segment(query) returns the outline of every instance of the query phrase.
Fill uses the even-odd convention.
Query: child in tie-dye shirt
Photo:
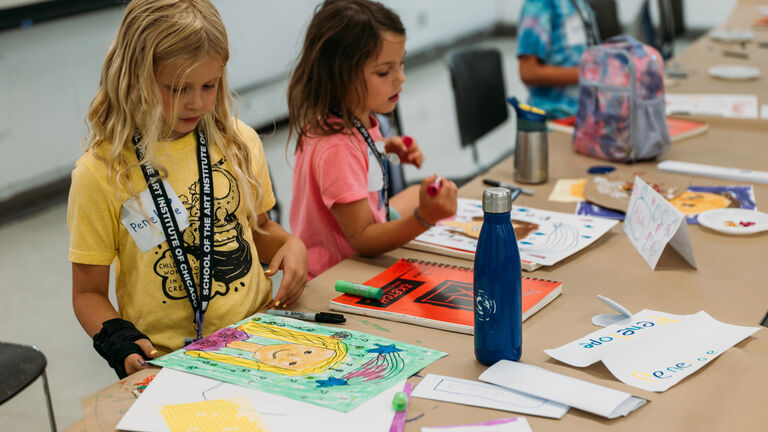
[[[578,67],[581,56],[587,48],[600,42],[600,38],[593,11],[586,0],[526,0],[523,6],[518,26],[518,52],[520,76],[530,91],[530,104],[547,111],[549,118],[559,118],[574,115],[578,107]]]

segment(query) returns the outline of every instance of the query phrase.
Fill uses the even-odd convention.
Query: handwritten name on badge
[[[127,201],[123,205],[121,215],[121,221],[142,252],[146,252],[166,240],[163,232],[159,214],[153,202],[148,188],[137,197]],[[166,180],[162,180],[169,199],[169,204],[181,232],[189,226],[189,218],[188,213],[175,192]],[[143,206],[144,212],[139,204],[139,199]]]
[[[676,208],[640,178],[636,176],[634,181],[633,192],[628,207],[624,223],[623,230],[633,245],[653,271],[668,244],[679,252],[682,257],[693,267],[697,269],[684,214]]]

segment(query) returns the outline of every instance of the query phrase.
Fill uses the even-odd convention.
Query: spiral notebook
[[[402,259],[364,284],[383,289],[384,293],[380,300],[369,299],[347,294],[342,295],[330,301],[330,310],[369,316],[473,335],[474,311],[473,288],[473,269],[466,267],[413,259]],[[524,320],[548,304],[562,292],[562,283],[538,278],[522,277],[522,319]]]

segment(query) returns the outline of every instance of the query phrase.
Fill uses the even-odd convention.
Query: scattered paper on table
[[[732,118],[758,118],[758,101],[756,95],[742,94],[687,94],[665,93],[666,115],[678,114],[689,115],[703,115],[720,116]]]
[[[117,429],[138,432],[169,432],[170,430],[158,408],[165,405],[198,402],[207,400],[233,398],[241,396],[246,398],[252,407],[257,407],[263,423],[273,432],[284,431],[298,431],[331,430],[335,432],[388,432],[393,418],[392,400],[395,393],[402,389],[405,381],[400,379],[390,388],[347,413],[303,402],[276,394],[255,390],[184,372],[163,368],[149,386],[133,404],[117,425]]]
[[[205,401],[161,406],[159,409],[169,427],[171,432],[230,432],[234,431],[243,432],[269,432],[258,414],[244,397],[235,397],[235,398],[211,400]]]
[[[494,420],[481,423],[462,425],[435,427],[422,427],[420,432],[532,432],[527,420],[523,417]]]
[[[587,181],[585,177],[580,179],[558,179],[548,199],[551,201],[562,202],[578,202],[584,200],[584,188]]]
[[[544,350],[548,355],[562,362],[579,367],[585,367],[601,360],[615,377],[626,384],[646,390],[661,392],[667,390],[711,361],[737,343],[757,331],[760,327],[745,327],[719,322],[703,311],[690,315],[677,315],[649,310],[644,310],[632,316],[629,322],[622,322],[603,328],[557,348]]]
[[[625,416],[646,403],[645,399],[635,397],[630,394],[546,370],[542,368],[522,363],[505,360],[501,360],[486,370],[479,378],[480,380],[536,396],[611,419],[621,416]]]
[[[569,407],[565,405],[522,393],[492,384],[432,374],[428,374],[418,385],[412,394],[415,397],[494,409],[560,419],[568,411]]]

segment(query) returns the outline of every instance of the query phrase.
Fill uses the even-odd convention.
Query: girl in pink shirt
[[[404,83],[405,30],[398,16],[380,3],[366,0],[327,0],[317,10],[308,28],[301,55],[289,85],[288,96],[291,136],[296,135],[296,160],[290,221],[292,232],[305,242],[308,252],[308,271],[310,279],[353,254],[373,256],[402,246],[442,219],[456,214],[457,186],[446,179],[436,196],[427,195],[427,186],[436,180],[435,176],[425,178],[420,187],[411,187],[394,196],[389,196],[385,174],[387,159],[380,151],[396,154],[402,163],[410,163],[419,167],[423,161],[423,155],[417,143],[406,145],[402,137],[382,138],[374,113],[389,113],[394,110]]]

